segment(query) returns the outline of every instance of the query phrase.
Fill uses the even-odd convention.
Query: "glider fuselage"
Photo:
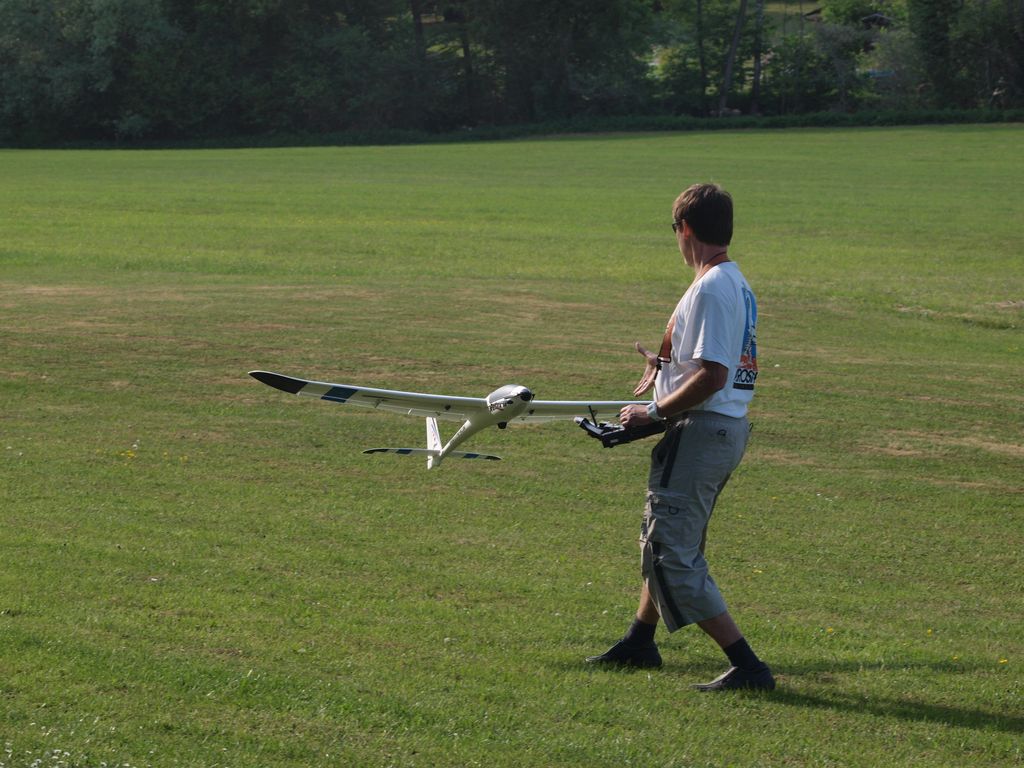
[[[504,427],[509,421],[524,412],[534,397],[532,391],[522,385],[508,384],[495,390],[486,397],[487,411],[474,414],[469,417],[437,454],[428,458],[428,469],[437,466],[450,452],[467,439],[478,432],[490,426]],[[432,422],[436,431],[436,420],[427,416],[429,436]]]

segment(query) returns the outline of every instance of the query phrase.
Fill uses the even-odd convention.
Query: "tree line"
[[[0,0],[0,140],[10,143],[42,143],[75,140],[146,140],[401,129],[437,132],[578,118],[632,115],[784,115],[826,111],[1019,108],[1024,106],[1024,0],[826,0],[819,6],[797,0],[767,5],[762,0],[225,0]]]

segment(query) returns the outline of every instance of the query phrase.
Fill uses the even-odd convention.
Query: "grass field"
[[[1024,231],[1024,128],[976,127],[592,137],[419,147],[153,152],[0,151],[0,766],[1003,766],[1024,764],[1024,442]],[[761,369],[751,448],[716,510],[708,555],[735,617],[780,681],[773,695],[700,695],[688,687],[722,672],[724,658],[695,627],[658,637],[667,665],[655,673],[593,671],[580,662],[621,636],[638,597],[638,531],[649,443],[604,450],[568,423],[482,433],[469,446],[505,456],[503,463],[453,461],[428,474],[420,460],[360,454],[366,446],[422,444],[423,422],[289,397],[247,377],[254,367],[340,382],[478,396],[514,380],[545,398],[627,398],[640,371],[632,341],[654,343],[686,281],[669,227],[671,199],[690,181],[719,180],[737,199],[737,231],[732,251],[759,294]]]

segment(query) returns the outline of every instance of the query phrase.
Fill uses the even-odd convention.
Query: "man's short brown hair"
[[[733,206],[731,196],[717,184],[694,184],[681,193],[673,204],[673,220],[678,223],[685,220],[699,241],[709,244],[727,246],[731,243],[733,228]]]

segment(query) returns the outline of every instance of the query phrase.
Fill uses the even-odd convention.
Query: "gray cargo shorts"
[[[708,523],[718,497],[744,453],[749,435],[749,424],[746,418],[733,418],[710,412],[696,411],[687,413],[669,428],[652,452],[651,466],[640,538],[642,574],[667,629],[672,632],[684,626],[718,616],[727,610],[724,599],[709,572],[704,553]]]

